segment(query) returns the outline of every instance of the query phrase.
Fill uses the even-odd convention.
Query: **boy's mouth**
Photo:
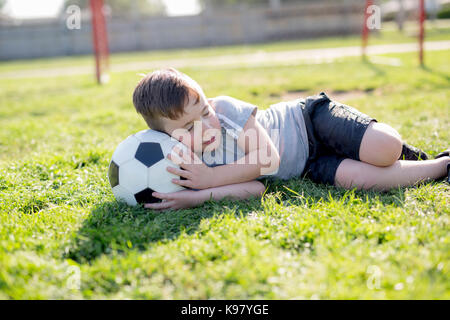
[[[208,141],[204,142],[204,145],[208,145],[214,142],[215,140],[215,136],[214,136]]]

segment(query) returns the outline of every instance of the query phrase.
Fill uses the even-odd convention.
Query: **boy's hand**
[[[166,157],[176,164],[180,166],[180,169],[168,166],[166,170],[187,180],[177,179],[172,179],[172,182],[181,186],[194,189],[206,189],[212,187],[213,169],[205,165],[197,155],[187,148],[183,150],[176,147],[174,147],[171,154]]]
[[[247,199],[251,197],[259,197],[263,195],[265,191],[265,185],[258,181],[251,181],[248,182],[211,188],[204,190],[195,191],[191,190],[183,190],[171,193],[164,193],[154,192],[151,194],[155,197],[164,200],[160,203],[148,203],[144,205],[144,207],[156,210],[174,210],[198,206],[208,200],[213,200],[217,201],[227,197],[231,199]]]
[[[144,205],[144,207],[156,210],[173,210],[194,207],[204,202],[199,192],[191,190],[181,190],[181,191],[170,193],[163,193],[153,192],[152,195],[157,198],[163,200],[163,202],[157,203],[148,203]]]

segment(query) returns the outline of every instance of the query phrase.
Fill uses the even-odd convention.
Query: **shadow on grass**
[[[103,254],[108,254],[114,251],[123,252],[133,249],[144,250],[156,242],[167,242],[175,239],[183,232],[190,234],[196,231],[202,220],[212,218],[215,214],[223,212],[228,203],[232,208],[236,204],[240,210],[236,210],[237,214],[245,214],[255,209],[260,201],[254,200],[250,202],[238,202],[224,201],[217,203],[209,202],[198,208],[174,211],[158,212],[140,207],[131,207],[125,204],[114,201],[102,203],[93,208],[89,216],[83,223],[69,247],[64,254],[64,257],[82,263],[87,263]]]
[[[114,251],[125,253],[130,250],[145,250],[155,243],[166,242],[176,239],[183,232],[191,234],[197,231],[202,220],[211,218],[218,214],[222,214],[227,208],[234,209],[236,216],[246,217],[252,211],[264,210],[258,198],[246,201],[237,201],[225,200],[218,202],[208,202],[202,206],[192,209],[162,212],[157,212],[139,207],[132,207],[114,201],[102,203],[93,208],[89,216],[78,231],[71,244],[64,254],[64,258],[69,258],[80,263],[88,263],[103,254],[109,254]],[[286,181],[279,180],[271,181],[263,181],[268,188],[267,193],[278,195],[277,202],[282,202],[285,207],[304,204],[305,198],[310,206],[322,202],[338,201],[344,198],[347,199],[348,190],[334,187],[316,184],[308,179],[297,178]],[[405,196],[403,189],[395,189],[387,193],[355,191],[355,197],[367,203],[380,203],[384,205],[403,206]]]
[[[375,72],[377,76],[385,76],[385,71],[380,68],[375,64],[368,59],[370,58],[364,57],[362,59],[362,63]]]
[[[421,68],[423,70],[434,75],[436,75],[440,77],[448,82],[450,82],[450,77],[449,75],[439,71],[433,69],[425,65],[422,65]]]

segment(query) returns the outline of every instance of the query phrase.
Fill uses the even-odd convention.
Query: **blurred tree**
[[[156,15],[166,15],[166,7],[162,0],[104,0],[105,5],[110,7],[112,16],[117,16]],[[78,5],[80,8],[85,9],[89,7],[89,0],[65,0],[65,5],[63,6],[63,10],[70,5]]]

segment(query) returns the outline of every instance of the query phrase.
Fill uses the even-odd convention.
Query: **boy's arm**
[[[155,192],[151,195],[155,197],[163,200],[163,202],[157,203],[150,203],[143,205],[147,208],[158,210],[180,209],[198,206],[208,200],[212,199],[217,201],[227,197],[240,200],[252,197],[259,197],[265,192],[265,186],[260,182],[255,180],[255,181],[246,182],[199,190],[198,191],[190,190],[186,190],[170,193],[161,193]]]
[[[181,169],[170,167],[167,168],[168,171],[186,179],[173,179],[172,182],[185,187],[199,189],[203,189],[245,182],[254,180],[262,175],[268,174],[274,172],[278,169],[280,162],[280,157],[278,152],[267,132],[258,122],[252,114],[238,137],[237,143],[240,148],[245,151],[245,156],[232,163],[213,167],[208,167],[189,150],[186,150],[187,154],[183,154],[178,160],[176,164],[180,165]],[[168,158],[174,162],[175,159],[170,153]]]
[[[265,129],[259,123],[252,114],[248,120],[238,138],[237,143],[240,148],[245,151],[245,156],[230,164],[213,167],[213,178],[212,185],[217,186],[243,182],[253,180],[263,175],[271,173],[278,169],[280,162],[280,158],[279,153]]]

